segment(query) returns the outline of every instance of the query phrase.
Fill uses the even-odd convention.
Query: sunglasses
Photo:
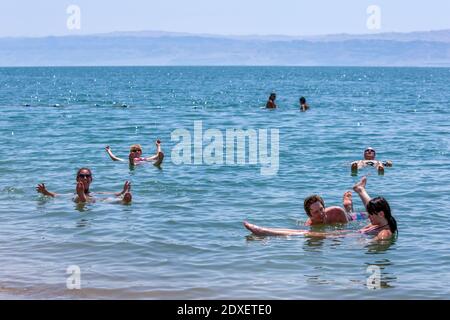
[[[78,177],[83,179],[88,178],[92,177],[91,176],[91,174],[79,174]]]
[[[134,149],[136,150],[131,150],[131,152],[142,152],[142,150],[140,149]]]
[[[368,149],[364,151],[365,153],[372,152],[370,153],[375,153],[375,150],[371,149]]]

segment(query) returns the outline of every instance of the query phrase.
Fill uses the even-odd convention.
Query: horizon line
[[[27,36],[0,36],[0,39],[35,39],[52,38],[75,37],[109,36],[116,34],[124,34],[128,33],[137,35],[141,33],[161,33],[161,35],[155,35],[155,37],[160,37],[166,35],[171,35],[179,37],[189,36],[206,37],[226,37],[235,38],[258,37],[265,37],[302,38],[312,38],[336,36],[376,36],[392,34],[400,35],[404,35],[418,33],[446,32],[450,32],[450,28],[445,29],[420,30],[410,31],[393,31],[361,33],[348,33],[344,32],[340,33],[316,34],[312,35],[297,35],[275,34],[223,34],[186,32],[176,31],[152,30],[141,30],[115,31],[95,33],[79,34],[49,35]],[[141,37],[147,37],[150,35],[145,35]]]

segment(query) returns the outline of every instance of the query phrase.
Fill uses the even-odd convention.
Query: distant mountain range
[[[291,36],[277,35],[261,36],[257,35],[239,36],[179,33],[155,31],[127,32],[116,32],[103,34],[34,38],[0,38],[0,66],[100,66],[161,65],[281,65],[304,66],[440,66],[450,67],[450,30],[403,33],[383,33],[359,35],[342,34],[319,36]]]

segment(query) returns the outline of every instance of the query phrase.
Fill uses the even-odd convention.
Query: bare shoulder
[[[343,223],[347,222],[347,219],[345,211],[343,208],[337,206],[333,206],[325,209],[326,214],[329,218],[331,220],[330,222],[338,223],[343,222]]]
[[[392,232],[389,230],[388,229],[380,231],[378,235],[377,236],[378,239],[381,240],[390,239],[392,236]]]

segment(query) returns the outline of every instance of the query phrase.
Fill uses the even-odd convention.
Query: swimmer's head
[[[306,213],[311,219],[312,222],[322,222],[324,213],[325,211],[325,207],[324,200],[318,195],[311,195],[304,200],[304,209]]]
[[[301,104],[305,104],[306,102],[306,101],[305,97],[302,97],[299,99],[300,103]]]
[[[130,154],[132,153],[134,153],[138,154],[136,153],[142,154],[142,150],[141,145],[137,144],[133,144],[135,145],[130,146]]]
[[[370,222],[374,225],[381,225],[386,222],[383,220],[386,220],[388,224],[391,231],[393,234],[397,229],[397,223],[394,217],[392,216],[390,207],[386,199],[382,197],[372,198],[367,204],[366,209],[369,215]]]
[[[364,154],[364,159],[367,160],[375,160],[376,152],[372,147],[369,147],[365,149]]]
[[[272,92],[269,97],[269,100],[275,100],[276,98],[276,93]]]
[[[82,182],[84,185],[85,192],[89,192],[89,186],[93,179],[91,170],[88,168],[82,167],[84,168],[80,168],[77,172],[76,179],[77,182]]]

